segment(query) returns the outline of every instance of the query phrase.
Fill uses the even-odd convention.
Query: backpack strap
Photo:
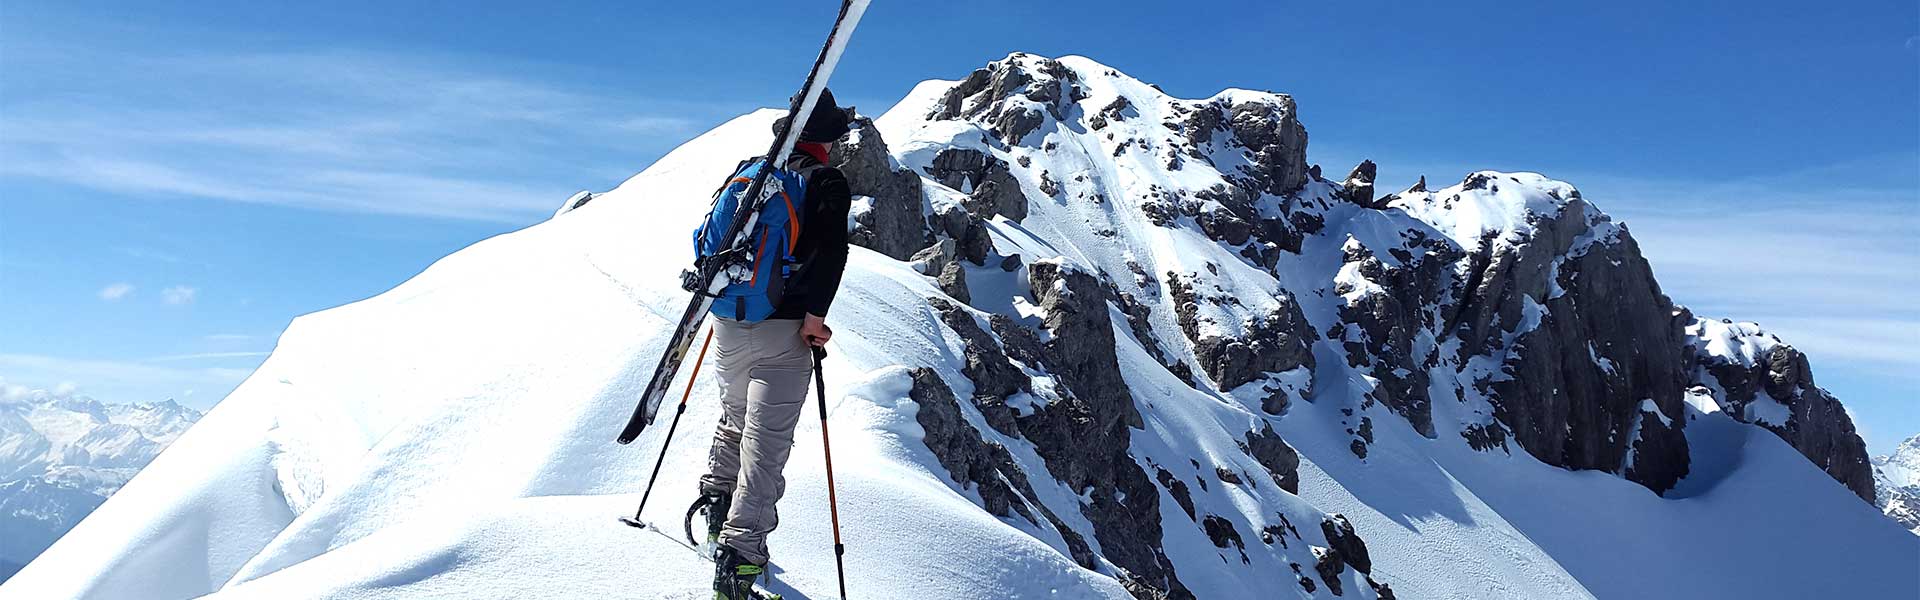
[[[741,171],[754,162],[761,160],[761,157],[756,156],[741,160],[730,173],[727,178],[712,194],[713,198],[717,199],[721,193],[733,183]]]
[[[807,186],[816,172],[828,166],[812,156],[803,152],[796,152],[787,163],[788,170],[799,176],[802,186]],[[806,274],[814,263],[813,256],[819,251],[815,248],[804,256],[794,257],[795,270],[787,276],[795,285],[790,286],[788,293],[805,289],[797,284],[805,280]],[[808,199],[808,213],[816,211],[819,204],[812,199]]]

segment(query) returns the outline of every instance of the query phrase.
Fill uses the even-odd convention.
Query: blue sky
[[[464,245],[536,222],[577,189],[608,190],[683,140],[746,110],[782,102],[804,73],[834,3],[461,3],[203,1],[194,3],[7,3],[0,15],[0,386],[74,389],[106,400],[214,403],[261,361],[292,317],[377,294]],[[1401,188],[1422,174],[1446,183],[1476,169],[1532,170],[1570,181],[1637,234],[1670,296],[1703,314],[1758,321],[1812,354],[1818,380],[1848,403],[1877,453],[1919,429],[1920,333],[1920,109],[1920,8],[1909,0],[1851,2],[1845,10],[1804,2],[1594,3],[986,2],[934,3],[878,0],[834,83],[841,100],[878,114],[923,78],[956,78],[1011,51],[1090,56],[1187,98],[1234,86],[1293,93],[1313,138],[1308,158],[1339,174],[1364,157],[1381,163],[1382,187]]]

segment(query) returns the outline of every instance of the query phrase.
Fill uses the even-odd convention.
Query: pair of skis
[[[790,102],[788,116],[766,154],[770,168],[761,168],[744,192],[745,209],[738,211],[722,237],[731,241],[730,248],[745,248],[759,213],[773,194],[767,187],[774,169],[786,164],[805,125],[868,5],[869,0],[842,0],[837,18],[798,95]],[[632,443],[654,419],[716,295],[746,270],[744,253],[731,251],[697,260],[693,270],[682,273],[682,288],[694,294],[681,317],[658,364],[633,413],[616,441],[622,445]],[[834,547],[838,573],[840,598],[846,598],[843,560],[845,547],[841,539],[832,476],[830,443],[826,435],[825,391],[819,364],[825,355],[824,349],[815,348],[815,379],[821,395],[822,444],[826,444],[829,492],[833,513]],[[659,531],[641,521],[646,503],[665,459],[666,449],[687,403],[684,395],[667,434],[641,502],[632,519],[621,520],[631,526]]]
[[[617,438],[619,444],[630,444],[656,418],[659,408],[709,309],[715,295],[732,282],[729,272],[741,267],[738,255],[724,253],[697,261],[694,270],[682,274],[682,287],[694,295],[680,319],[654,374],[627,424]],[[836,21],[803,86],[803,94],[796,96],[789,106],[789,116],[765,156],[771,157],[769,166],[785,165],[797,141],[806,119],[815,106],[870,0],[843,0]],[[732,248],[744,248],[761,209],[771,194],[767,187],[772,168],[762,168],[743,193],[752,204],[737,212],[722,238],[733,240]]]

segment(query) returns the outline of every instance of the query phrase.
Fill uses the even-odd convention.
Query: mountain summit
[[[1371,162],[1337,181],[1309,162],[1300,105],[1289,95],[1235,89],[1183,100],[1087,58],[1013,54],[954,81],[927,81],[844,140],[831,157],[854,184],[853,254],[831,322],[838,330],[825,368],[853,597],[1247,598],[1914,597],[1920,546],[1870,504],[1876,493],[1864,447],[1839,403],[1814,384],[1806,356],[1752,324],[1698,318],[1663,294],[1631,233],[1570,185],[1533,173],[1476,172],[1451,185],[1378,194]],[[268,361],[162,458],[1,591],[26,597],[700,597],[711,569],[660,535],[616,523],[635,503],[665,428],[652,428],[631,448],[612,443],[686,299],[676,284],[712,189],[742,157],[767,146],[776,111],[756,111],[690,141],[613,191],[572,199],[550,221],[465,248],[383,295],[295,320]],[[800,442],[772,546],[776,592],[824,599],[833,567],[819,447]],[[699,382],[646,520],[672,524],[693,494],[716,391]]]

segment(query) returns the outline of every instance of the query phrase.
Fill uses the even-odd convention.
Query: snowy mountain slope
[[[490,514],[520,525],[527,540],[581,540],[548,559],[588,569],[545,581],[545,596],[580,597],[610,588],[694,592],[708,585],[706,569],[648,570],[639,565],[676,560],[681,551],[653,534],[621,527],[613,518],[632,509],[662,427],[631,448],[609,442],[647,376],[681,297],[666,281],[686,261],[679,236],[634,236],[631,223],[693,224],[705,207],[682,198],[703,197],[732,164],[738,148],[764,144],[774,113],[765,110],[735,121],[685,145],[627,184],[560,220],[476,244],[381,297],[296,320],[261,369],[109,504],[6,585],[5,592],[30,597],[189,597],[227,588],[238,597],[274,597],[388,593],[397,596],[513,597],[481,588],[457,593],[433,587],[446,580],[500,581],[518,536],[465,539],[460,528]],[[1124,596],[1110,580],[1074,567],[1050,547],[977,511],[919,464],[910,404],[894,392],[901,373],[877,371],[906,355],[941,360],[926,349],[949,344],[923,321],[921,328],[862,333],[858,325],[845,325],[827,374],[834,403],[838,477],[847,526],[852,593],[991,597],[1011,587],[1051,581],[1084,597]],[[819,593],[832,570],[818,452],[796,450],[781,529],[770,542],[789,584]],[[849,274],[850,298],[835,314],[846,322],[891,324],[927,284],[906,268],[858,251]],[[648,519],[676,524],[696,478],[715,402],[711,386],[700,385]],[[315,558],[397,547],[378,536],[401,524],[456,526],[445,537],[415,542],[420,534],[396,533],[422,562],[418,577],[346,577],[364,562]],[[559,522],[509,518],[528,497],[576,507]],[[802,422],[799,440],[817,440],[817,423]],[[924,547],[935,533],[963,544]],[[313,586],[277,587],[280,574]],[[598,538],[574,533],[601,526]]]
[[[1876,503],[1888,517],[1920,536],[1920,434],[1907,439],[1890,455],[1873,458],[1874,481],[1877,494]]]
[[[0,402],[0,560],[25,565],[95,509],[190,426],[201,414],[171,401],[149,404],[107,404],[69,393],[17,388],[19,397]],[[0,582],[16,569],[0,572]]]
[[[826,368],[852,593],[860,597],[1472,597],[1477,598],[1914,596],[1919,546],[1841,484],[1829,438],[1768,434],[1718,407],[1746,399],[1691,385],[1726,352],[1697,346],[1626,233],[1566,185],[1534,174],[1476,173],[1454,186],[1373,198],[1370,186],[1334,184],[1305,162],[1306,135],[1291,97],[1241,90],[1184,101],[1087,59],[1012,55],[958,81],[928,81],[834,152],[858,193],[853,260],[830,322],[838,331]],[[704,200],[741,154],[765,145],[773,114],[763,110],[694,139],[623,185],[543,224],[473,245],[380,297],[296,320],[269,361],[176,446],[0,593],[58,597],[582,597],[702,597],[708,571],[659,534],[619,527],[612,518],[631,508],[665,428],[655,426],[631,449],[608,443],[650,370],[683,299],[675,283]],[[803,420],[772,554],[789,597],[826,597],[832,570],[816,423]],[[699,384],[647,518],[672,529],[692,491],[713,414],[713,388]],[[1783,397],[1809,407],[1795,431],[1838,427],[1791,377]]]

